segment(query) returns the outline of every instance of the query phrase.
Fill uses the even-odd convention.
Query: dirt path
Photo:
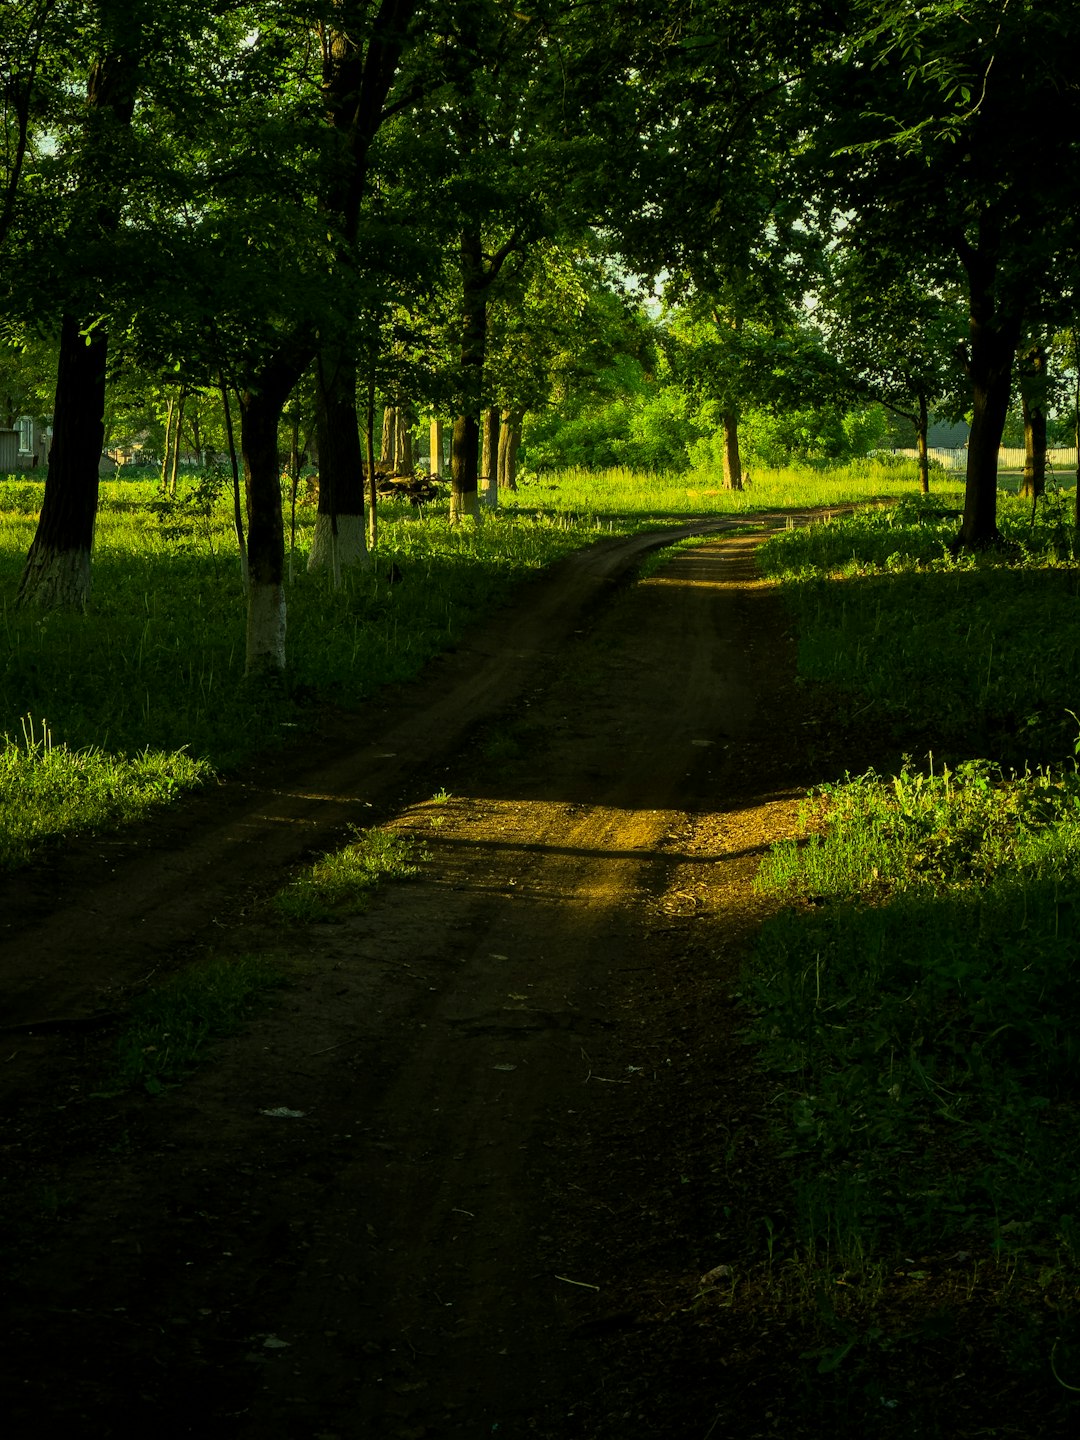
[[[693,1325],[699,1275],[728,1260],[759,1218],[745,1209],[763,1145],[757,1098],[729,998],[740,948],[759,911],[750,883],[762,847],[789,829],[806,772],[806,730],[791,697],[792,660],[776,593],[754,578],[755,534],[718,522],[729,533],[633,587],[616,585],[656,538],[614,543],[576,557],[433,673],[348,723],[372,745],[325,724],[316,753],[204,799],[158,832],[76,850],[55,869],[9,887],[0,970],[9,997],[0,1076],[10,1121],[4,1138],[11,1314],[3,1403],[17,1434],[299,1437],[617,1437],[793,1434],[770,1406],[753,1341]],[[282,998],[185,1085],[158,1098],[94,1098],[116,1011],[146,974],[198,952],[212,935],[218,951],[274,951],[296,978]],[[419,881],[385,888],[365,915],[285,933],[263,921],[257,901],[303,853],[324,847],[345,824],[374,820],[423,838],[431,854]]]

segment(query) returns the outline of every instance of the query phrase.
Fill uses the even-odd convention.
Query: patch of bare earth
[[[308,748],[201,800],[153,831],[79,848],[32,876],[10,882],[1,968],[9,1000],[0,1067],[7,1107],[4,1140],[6,1435],[314,1437],[744,1437],[801,1433],[797,1393],[772,1381],[794,1357],[702,1297],[701,1276],[760,1248],[762,1217],[782,1205],[783,1176],[769,1150],[761,1086],[740,1039],[732,994],[741,954],[763,911],[751,882],[764,847],[792,830],[805,786],[855,761],[812,751],[778,594],[755,577],[753,534],[733,528],[638,585],[617,584],[651,541],[622,542],[576,558],[423,680],[339,723],[326,716]],[[276,955],[289,984],[184,1084],[157,1097],[101,1094],[118,1017],[147,975],[164,973],[207,949]],[[364,914],[292,930],[270,921],[263,902],[305,854],[328,847],[346,824],[376,821],[422,839],[430,854],[417,881],[384,887]]]

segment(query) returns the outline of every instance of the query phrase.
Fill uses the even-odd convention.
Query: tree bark
[[[255,382],[241,394],[241,446],[247,508],[248,600],[246,646],[246,674],[254,679],[280,677],[285,667],[286,604],[284,590],[284,530],[278,444],[278,430],[285,401],[309,362],[313,350],[300,340],[270,359],[262,368]]]
[[[17,604],[45,609],[85,609],[90,593],[92,549],[99,490],[99,465],[103,444],[107,342],[106,332],[98,327],[85,338],[76,319],[68,314],[62,321],[54,413],[54,430],[41,514],[20,582]]]
[[[723,471],[725,489],[739,491],[743,490],[743,482],[738,430],[738,415],[734,409],[725,409],[722,415],[722,423],[724,438]]]
[[[498,408],[487,406],[483,410],[482,421],[480,475],[482,486],[483,503],[487,509],[494,510],[498,509],[498,470],[500,421]]]
[[[921,392],[918,396],[918,414],[916,426],[916,436],[920,491],[924,495],[929,494],[928,423],[929,425],[928,406],[926,395]]]
[[[978,245],[961,245],[960,251],[969,284],[969,340],[967,368],[972,387],[972,422],[969,436],[964,513],[960,531],[952,543],[955,550],[984,550],[1000,540],[996,521],[998,453],[1009,405],[1013,360],[1021,329],[1021,315],[1002,309],[995,295],[998,269],[992,224],[983,217]]]
[[[430,475],[435,480],[441,480],[442,474],[443,425],[440,420],[433,418],[430,422]]]
[[[105,325],[97,325],[84,337],[74,313],[62,315],[54,411],[54,431],[41,514],[20,582],[17,603],[45,608],[84,608],[89,597],[91,555],[99,486],[99,465],[103,450],[106,367],[108,344]],[[134,112],[138,80],[137,46],[142,39],[141,27],[130,27],[130,52],[100,56],[92,65],[87,80],[85,132],[85,168],[78,184],[99,234],[108,235],[116,231],[125,178],[117,162],[116,132],[129,126]]]
[[[476,517],[479,513],[478,484],[480,449],[480,414],[487,335],[487,291],[491,282],[484,265],[481,230],[478,224],[464,227],[460,239],[460,257],[463,307],[461,324],[460,383],[461,412],[454,422],[452,448],[450,520],[454,524],[466,516]]]
[[[338,584],[341,570],[365,564],[369,560],[365,537],[362,446],[356,406],[356,364],[345,352],[322,349],[316,361],[316,409],[319,453],[319,497],[315,531],[307,569],[330,568]]]
[[[394,406],[388,404],[383,409],[379,465],[384,472],[393,471],[395,456],[396,420],[396,411]]]
[[[467,415],[455,418],[452,437],[450,519],[451,523],[459,523],[466,518],[476,519],[479,515],[479,507],[477,483],[480,442],[479,425],[475,416]]]
[[[1047,354],[1045,346],[1037,342],[1021,355],[1020,382],[1025,442],[1025,461],[1023,478],[1019,492],[1022,497],[1035,499],[1044,495],[1047,457],[1047,431],[1046,404],[1047,382]]]
[[[502,413],[499,436],[499,458],[498,481],[499,488],[513,491],[517,491],[517,475],[518,453],[521,441],[522,415],[520,411],[508,409]]]

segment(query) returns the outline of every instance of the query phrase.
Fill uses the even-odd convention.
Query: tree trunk
[[[929,493],[930,488],[929,483],[928,426],[929,420],[927,398],[921,392],[918,397],[918,415],[916,427],[917,450],[920,492],[925,495]]]
[[[337,585],[341,569],[367,564],[368,554],[365,537],[362,445],[356,407],[356,363],[340,351],[332,352],[325,350],[319,354],[316,369],[317,428],[320,464],[318,508],[315,531],[307,569],[331,568]]]
[[[173,446],[169,494],[174,500],[177,494],[180,451],[182,436],[182,428],[186,396],[182,386],[178,394],[174,427]]]
[[[394,406],[387,404],[383,411],[381,439],[379,461],[379,468],[385,472],[393,471],[395,456],[396,422],[396,411]]]
[[[223,409],[223,415],[232,476],[234,529],[238,545],[241,567],[242,586],[246,595],[248,583],[248,572],[247,551],[240,495],[239,471],[231,409],[226,383],[223,372],[218,371],[218,383]]]
[[[1000,312],[994,292],[998,274],[992,224],[984,219],[980,226],[979,246],[963,247],[961,252],[969,283],[969,331],[968,372],[972,386],[972,422],[969,436],[964,513],[961,528],[953,543],[953,549],[982,550],[1000,541],[996,520],[998,454],[1010,399],[1012,366],[1021,326],[1020,315]]]
[[[1025,441],[1025,461],[1023,478],[1019,494],[1030,499],[1041,497],[1045,491],[1047,436],[1046,400],[1047,394],[1047,351],[1041,343],[1036,342],[1021,357],[1020,382]]]
[[[163,498],[167,495],[169,464],[171,453],[171,442],[175,405],[175,396],[170,394],[168,399],[164,435],[163,454],[160,481],[160,492]]]
[[[433,418],[430,422],[430,475],[435,480],[440,480],[442,476],[443,427],[441,421]]]
[[[517,491],[517,473],[518,453],[521,441],[522,415],[520,411],[507,410],[502,413],[499,436],[499,455],[498,484],[500,488],[512,491]]]
[[[376,379],[373,365],[369,378],[367,392],[366,420],[367,486],[368,524],[367,539],[369,551],[373,551],[377,543],[377,491],[375,469],[374,428]]]
[[[461,327],[460,376],[461,413],[455,420],[453,428],[450,519],[454,524],[466,516],[477,516],[479,512],[477,493],[480,451],[480,412],[487,333],[487,290],[491,280],[484,267],[480,225],[470,225],[461,233],[460,248],[463,309]]]
[[[412,475],[415,468],[412,428],[413,422],[413,412],[410,404],[398,404],[395,413],[396,419],[394,453],[394,472],[401,475]]]
[[[483,502],[486,508],[493,510],[498,509],[498,471],[500,426],[499,411],[494,407],[488,406],[483,409],[481,440],[480,480],[482,485]]]
[[[478,486],[478,469],[480,442],[479,426],[475,416],[459,416],[454,422],[452,439],[450,523],[459,523],[466,517],[476,519],[479,515]]]
[[[99,490],[99,465],[104,435],[104,420],[107,336],[100,326],[85,339],[75,318],[67,314],[62,323],[54,412],[54,428],[41,514],[19,585],[18,604],[45,609],[84,609],[89,599],[92,549]]]
[[[738,430],[738,414],[732,409],[726,409],[722,415],[722,422],[724,437],[723,472],[725,489],[739,491],[743,489],[743,482]]]
[[[246,674],[255,679],[281,677],[285,666],[284,530],[277,433],[285,401],[306,367],[312,351],[299,341],[266,363],[251,386],[241,394],[241,444],[248,518],[248,602],[246,652]]]

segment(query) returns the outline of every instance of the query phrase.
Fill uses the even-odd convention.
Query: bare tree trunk
[[[724,436],[723,471],[725,489],[739,491],[743,489],[743,481],[738,429],[738,413],[733,409],[725,409],[722,415],[722,424]]]
[[[483,409],[482,420],[480,478],[482,486],[483,502],[486,508],[493,510],[498,509],[498,470],[500,425],[499,412],[496,407],[488,406]]]
[[[177,494],[178,474],[183,421],[186,397],[184,388],[181,386],[177,400],[174,426],[173,447],[170,482],[170,495],[174,500]]]
[[[1047,352],[1045,346],[1037,341],[1020,356],[1020,383],[1025,442],[1025,457],[1024,472],[1019,494],[1025,498],[1038,499],[1045,491],[1047,435],[1046,399],[1047,393]]]
[[[168,398],[164,437],[163,452],[160,482],[160,492],[163,498],[167,493],[169,463],[171,455],[171,440],[176,399],[171,393]]]
[[[75,317],[67,315],[62,324],[54,414],[54,429],[41,514],[20,582],[17,604],[45,609],[85,609],[90,593],[91,559],[99,489],[99,469],[104,431],[105,375],[108,336],[98,327],[85,339]]]
[[[396,410],[394,406],[387,404],[384,408],[383,412],[379,464],[382,471],[391,471],[394,467],[396,443]]]
[[[285,666],[286,607],[284,589],[284,529],[278,447],[278,430],[285,401],[309,362],[312,351],[299,336],[264,364],[241,397],[241,441],[248,519],[248,597],[246,674],[254,679],[281,677]]]
[[[248,583],[248,571],[247,550],[241,503],[239,468],[232,417],[227,388],[223,373],[219,371],[218,377],[219,387],[222,402],[227,442],[230,460],[233,488],[234,526],[241,564],[242,585],[246,595]]]
[[[376,549],[378,528],[377,513],[377,489],[376,485],[374,435],[376,378],[373,364],[368,383],[366,415],[367,491],[368,517],[368,542],[369,552]]]
[[[450,520],[455,524],[466,516],[478,517],[478,481],[480,450],[480,409],[487,336],[487,290],[491,280],[485,271],[480,224],[470,224],[462,232],[460,239],[460,256],[463,306],[461,323],[460,378],[461,412],[455,420],[453,428]]]
[[[928,406],[926,396],[920,392],[918,399],[917,437],[917,451],[920,491],[924,495],[929,493],[928,416]]]
[[[517,470],[518,454],[521,440],[522,412],[508,409],[502,413],[499,437],[499,457],[498,484],[500,488],[512,491],[517,491]]]
[[[430,466],[430,472],[433,479],[440,481],[442,474],[443,425],[439,419],[433,418],[430,422],[430,449],[431,453]]]
[[[319,498],[315,533],[308,561],[308,569],[331,568],[338,584],[341,569],[366,564],[369,557],[365,538],[362,447],[356,405],[356,363],[342,352],[325,349],[318,357],[316,368],[317,428],[320,461]]]
[[[406,403],[396,406],[396,420],[394,458],[394,468],[396,473],[403,475],[411,475],[415,468],[412,431],[413,415],[411,404]]]
[[[953,541],[953,549],[985,549],[1000,539],[996,521],[998,455],[1010,398],[1013,360],[1021,328],[1020,315],[1000,312],[995,297],[997,274],[996,241],[992,223],[984,217],[981,221],[978,244],[960,248],[968,278],[970,315],[969,322],[968,374],[972,384],[972,422],[969,436],[964,513],[960,531]]]

